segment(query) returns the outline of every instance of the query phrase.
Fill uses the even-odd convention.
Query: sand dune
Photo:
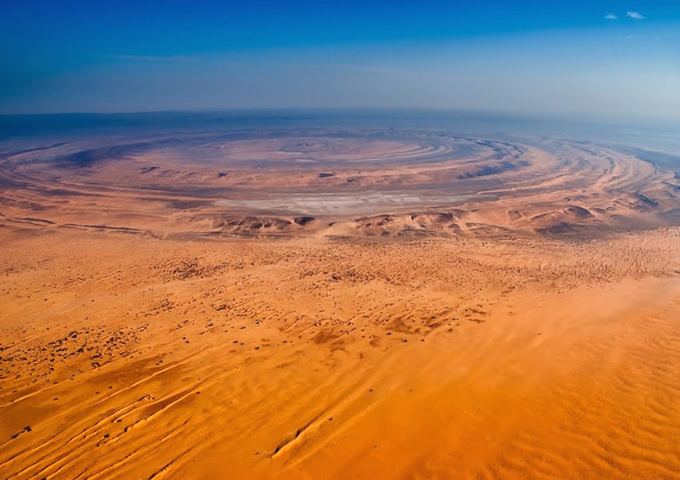
[[[225,141],[215,137],[163,138],[72,152],[77,145],[68,144],[6,156],[0,174],[7,187],[0,201],[3,206],[2,224],[96,229],[115,228],[163,237],[169,235],[199,236],[232,235],[390,236],[529,233],[577,234],[674,224],[680,204],[680,186],[674,172],[609,148],[590,143],[542,140],[544,147],[487,140],[408,132],[398,135],[381,132],[317,132],[315,137],[285,136],[277,139]],[[296,217],[321,221],[295,222]],[[301,164],[299,156],[308,156]]]
[[[158,138],[95,146],[51,142],[49,147],[4,155],[0,176],[0,478],[680,478],[680,323],[680,229],[673,224],[680,190],[673,172],[604,146],[564,141],[545,146],[419,133],[321,132],[266,139]]]

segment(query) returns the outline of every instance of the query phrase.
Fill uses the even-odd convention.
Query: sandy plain
[[[0,478],[680,478],[680,229],[677,225],[680,191],[676,173],[605,145],[545,139],[522,143],[409,131],[307,131],[223,138],[212,134],[146,138],[125,144],[119,137],[4,149],[0,175]]]

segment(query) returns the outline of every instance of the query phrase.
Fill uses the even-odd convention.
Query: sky
[[[680,119],[680,0],[663,0],[481,1],[267,0],[117,1],[85,0],[1,0],[0,5],[0,113],[111,112],[259,108],[427,108],[581,114],[597,116],[667,118]]]

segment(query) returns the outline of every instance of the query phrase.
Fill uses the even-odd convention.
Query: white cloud
[[[642,20],[647,18],[638,12],[634,11],[629,11],[625,14],[629,17],[635,20]]]
[[[605,19],[610,20],[618,20],[618,16],[614,14],[610,13],[605,16]]]

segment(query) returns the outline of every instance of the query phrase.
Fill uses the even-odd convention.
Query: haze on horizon
[[[440,108],[533,112],[680,119],[680,4],[672,0],[636,1],[516,2],[489,0],[472,4],[460,1],[383,2],[371,1],[318,2],[310,0],[227,2],[209,0],[132,2],[12,0],[3,3],[0,27],[0,113],[103,112],[250,108],[353,108],[357,107]]]

